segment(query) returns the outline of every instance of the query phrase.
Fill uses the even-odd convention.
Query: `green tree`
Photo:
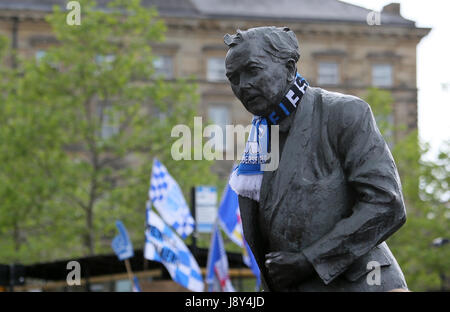
[[[19,67],[20,74],[11,74],[8,82],[2,82],[1,88],[8,88],[9,99],[2,104],[2,119],[8,122],[0,124],[2,171],[0,175],[0,214],[3,218],[0,229],[2,247],[0,261],[18,260],[26,262],[109,252],[111,239],[116,233],[114,220],[121,219],[127,227],[135,244],[141,247],[144,241],[145,206],[153,157],[158,157],[168,168],[187,196],[190,186],[201,183],[216,183],[216,178],[209,169],[211,163],[206,161],[174,161],[170,153],[171,145],[176,138],[171,138],[171,128],[177,124],[192,125],[197,103],[196,85],[186,80],[169,81],[155,74],[151,44],[164,40],[165,26],[155,10],[142,7],[139,1],[116,0],[109,3],[106,10],[98,10],[94,1],[81,1],[82,18],[80,27],[66,24],[66,12],[54,6],[54,12],[46,18],[59,43],[47,50],[44,57],[38,61],[25,59]],[[18,234],[20,245],[15,247],[10,235],[19,221]]]
[[[45,205],[49,205],[53,194],[57,189],[58,182],[55,174],[58,169],[62,154],[60,150],[54,149],[56,145],[45,137],[44,133],[51,129],[53,120],[49,108],[44,107],[40,109],[33,105],[25,106],[18,102],[20,95],[22,76],[18,70],[10,66],[13,54],[6,39],[1,37],[0,52],[1,61],[0,70],[1,75],[0,86],[0,215],[0,234],[1,256],[12,261],[19,261],[29,256],[25,246],[26,239],[24,231],[26,227],[31,238],[41,227],[38,221]],[[48,170],[51,163],[55,170]]]
[[[404,272],[409,288],[415,291],[438,290],[448,290],[448,275],[450,271],[450,264],[448,260],[450,255],[449,245],[434,247],[432,243],[435,238],[450,238],[450,207],[449,203],[450,195],[449,189],[450,169],[450,142],[443,145],[437,160],[431,161],[424,159],[428,149],[428,145],[419,141],[417,130],[398,138],[391,148],[401,178],[403,193],[407,210],[407,222],[399,231],[390,238],[388,242]],[[394,128],[387,120],[392,111],[393,100],[389,92],[370,88],[365,99],[371,106],[375,116],[380,130],[387,140],[392,139],[392,131],[405,128],[401,126]]]

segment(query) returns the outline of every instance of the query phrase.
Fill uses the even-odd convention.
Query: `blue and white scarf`
[[[270,162],[268,150],[269,142],[269,125],[277,125],[288,116],[294,112],[306,91],[308,84],[306,80],[297,73],[295,81],[281,101],[268,116],[267,119],[259,116],[254,116],[252,122],[252,126],[240,164],[233,170],[229,183],[231,188],[239,195],[250,198],[259,202],[259,196],[263,173],[261,169],[261,165]]]

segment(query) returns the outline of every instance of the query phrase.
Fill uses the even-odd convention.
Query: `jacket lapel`
[[[310,87],[303,97],[298,108],[293,125],[289,132],[279,164],[278,170],[271,172],[264,172],[260,194],[260,206],[265,208],[268,195],[271,190],[275,192],[273,195],[274,200],[274,208],[272,214],[276,209],[277,205],[287,191],[290,183],[296,172],[305,156],[302,152],[309,142],[310,138],[312,118],[314,103],[316,96],[315,88]],[[293,162],[299,165],[292,166]],[[300,141],[300,147],[298,143]]]

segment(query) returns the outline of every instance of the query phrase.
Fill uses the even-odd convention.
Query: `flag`
[[[208,291],[214,291],[233,292],[235,291],[232,285],[230,280],[228,271],[229,269],[228,262],[222,238],[219,227],[216,222],[213,232],[208,256],[207,266],[206,281],[208,285]]]
[[[243,251],[243,260],[245,264],[249,267],[256,278],[256,289],[258,292],[260,285],[260,270],[257,263],[255,258],[249,246],[245,240],[244,238],[243,242],[244,246]]]
[[[120,261],[124,260],[129,261],[126,259],[133,257],[134,254],[132,244],[127,231],[125,227],[121,221],[117,220],[116,225],[119,231],[119,235],[114,238],[112,242],[112,247]],[[132,284],[132,288],[133,292],[141,292],[141,289],[139,285],[138,280],[134,275],[133,277]],[[131,266],[129,269],[127,265],[127,271],[132,277]]]
[[[227,185],[218,210],[218,214],[219,222],[221,226],[229,238],[240,247],[243,247],[243,234],[240,216],[238,198],[237,194],[233,191],[229,185]]]
[[[169,226],[173,227],[178,234],[184,239],[194,230],[194,220],[187,205],[182,192],[178,184],[170,175],[164,165],[155,158],[153,164],[150,182],[149,197],[151,201],[163,219]]]
[[[174,281],[187,288],[193,291],[203,291],[204,287],[203,280],[200,269],[194,257],[184,243],[162,219],[153,211],[147,207],[147,219],[146,240],[144,256],[146,259],[161,262],[166,268]]]
[[[111,245],[118,258],[122,261],[123,260],[133,257],[134,254],[132,244],[130,239],[129,238],[128,233],[125,227],[121,221],[117,220],[116,225],[119,231],[119,235],[113,238],[112,245]]]
[[[244,238],[237,194],[231,189],[230,185],[227,185],[220,205],[218,213],[219,223],[229,238],[235,243],[243,249],[243,262],[250,268],[257,279],[257,288],[259,288],[260,280],[260,270],[250,248]]]

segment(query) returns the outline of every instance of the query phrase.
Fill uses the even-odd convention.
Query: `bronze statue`
[[[376,125],[371,109],[367,103],[356,97],[327,91],[320,88],[299,85],[296,65],[300,56],[296,36],[289,28],[259,27],[224,36],[224,40],[229,48],[226,58],[226,70],[233,92],[249,112],[268,121],[268,125],[279,124],[279,150],[281,155],[278,170],[255,174],[254,193],[247,194],[238,187],[238,180],[245,177],[237,171],[233,172],[231,187],[239,194],[239,202],[245,238],[253,252],[261,271],[263,290],[268,291],[387,291],[407,287],[403,274],[393,255],[384,241],[404,224],[406,216],[399,176],[392,156]],[[379,267],[380,283],[369,283],[367,276],[375,265]],[[297,81],[299,89],[303,88],[304,94],[290,92]],[[285,96],[293,103],[287,111],[283,100]],[[287,113],[281,118],[273,118],[279,111]]]

